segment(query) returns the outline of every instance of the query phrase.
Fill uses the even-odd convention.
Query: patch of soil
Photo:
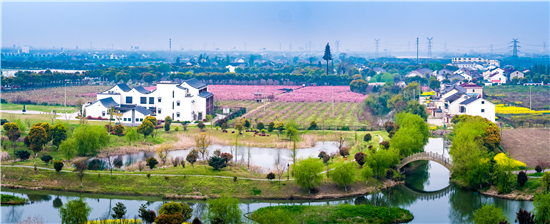
[[[507,194],[498,194],[498,191],[495,186],[492,186],[489,190],[481,192],[482,194],[493,197],[498,198],[508,199],[512,200],[527,201],[532,201],[534,197],[534,195],[526,194],[519,192],[515,190]]]
[[[526,163],[528,167],[535,167],[537,164],[537,160],[544,160],[550,163],[550,129],[507,129],[502,131],[502,140],[501,144],[504,150],[513,158],[522,162]]]

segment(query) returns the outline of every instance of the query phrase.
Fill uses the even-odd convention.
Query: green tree
[[[64,165],[62,161],[55,161],[54,164],[54,169],[57,170],[55,171],[59,173],[62,169]]]
[[[328,42],[327,45],[326,45],[324,54],[323,59],[324,60],[327,62],[326,75],[328,76],[329,67],[327,66],[329,65],[328,61],[333,59],[332,58],[332,57],[329,44]]]
[[[106,146],[109,142],[109,136],[107,130],[103,127],[99,126],[85,125],[80,125],[75,131],[72,138],[76,139],[78,147],[77,148],[77,154],[83,156],[89,154],[96,154],[102,147]]]
[[[118,202],[115,207],[112,208],[112,209],[114,213],[110,215],[114,218],[112,219],[121,219],[125,216],[126,212],[126,207],[123,203],[119,202]]]
[[[172,122],[172,118],[170,116],[166,116],[164,122],[164,127],[165,131],[168,131],[166,132],[170,131],[170,126]]]
[[[152,169],[158,164],[158,161],[153,157],[149,157],[146,161],[147,166],[151,167],[149,168]]]
[[[164,203],[159,211],[159,215],[166,214],[166,215],[170,215],[180,212],[178,213],[182,213],[183,211],[183,209],[182,204],[174,202],[166,202],[168,203]]]
[[[226,165],[225,160],[219,157],[215,156],[211,157],[210,156],[209,163],[208,161],[209,165],[210,166],[214,168],[214,170],[219,170],[225,167]]]
[[[43,155],[40,159],[48,165],[49,163],[53,158],[49,155]]]
[[[369,133],[365,134],[365,135],[363,139],[365,142],[369,142],[372,138],[371,134]]]
[[[346,193],[347,191],[347,184],[351,183],[355,181],[356,174],[357,172],[356,165],[352,162],[348,162],[344,161],[336,165],[336,166],[332,172],[330,178],[334,181],[338,183],[338,185],[346,187],[345,188]]]
[[[73,200],[66,203],[62,206],[59,210],[60,215],[62,224],[80,224],[87,223],[88,221],[88,217],[92,209],[88,204],[82,201],[82,199],[77,199],[79,200]]]
[[[550,192],[550,170],[549,172],[545,172],[542,178],[543,188],[546,192]]]
[[[429,83],[428,85],[431,89],[435,91],[436,90],[438,90],[441,86],[441,85],[440,81],[433,77],[429,79]]]
[[[8,138],[12,143],[12,145],[15,145],[15,141],[18,140],[21,134],[20,127],[17,123],[13,122],[7,122],[9,123],[4,123],[3,126],[5,133],[8,137]],[[14,149],[15,151],[15,148]]]
[[[496,224],[502,221],[508,221],[506,216],[503,213],[502,209],[497,207],[493,204],[485,204],[479,209],[475,211],[474,216],[474,223],[477,224]]]
[[[157,125],[158,121],[157,121],[156,117],[149,115],[150,116],[146,116],[144,120],[145,122],[145,120],[149,120],[153,125],[153,126]]]
[[[426,121],[429,115],[427,112],[426,107],[425,105],[419,103],[415,100],[411,101],[409,101],[407,105],[403,110],[405,112],[418,115],[420,116]]]
[[[29,132],[29,140],[31,144],[31,150],[36,153],[35,154],[42,150],[43,145],[45,145],[48,141],[46,132],[44,128],[40,126],[32,126]]]
[[[59,149],[59,150],[63,157],[66,161],[70,161],[72,159],[76,157],[77,153],[78,145],[78,141],[74,138],[69,138],[61,143]]]
[[[154,129],[154,127],[153,123],[149,120],[144,120],[141,125],[140,124],[137,128],[137,132],[143,134],[144,136],[144,143],[147,137],[148,136],[153,133]]]
[[[88,165],[86,160],[82,160],[73,164],[73,165],[75,169],[73,170],[79,178],[81,182],[81,187],[83,187],[83,178],[85,174],[85,172],[88,168]]]
[[[423,151],[423,147],[427,144],[430,133],[427,125],[424,121],[420,116],[407,113],[400,113],[396,116],[396,120],[399,125],[399,130],[395,134],[390,140],[390,146],[398,150],[402,156],[406,156]]]
[[[550,220],[550,192],[548,193],[540,193],[535,195],[533,203],[534,207],[533,213],[534,213],[536,222],[539,223],[543,223]]]
[[[316,186],[320,185],[322,179],[322,175],[318,173],[323,172],[323,165],[322,161],[316,158],[311,158],[311,157],[300,161],[296,164],[293,165],[294,173],[295,180],[297,184],[307,190],[311,193],[311,190]]]
[[[129,142],[129,144],[130,146],[132,141],[136,141],[138,137],[138,133],[136,129],[132,128],[130,128],[126,130],[125,136],[126,140],[130,141]]]
[[[367,90],[368,84],[369,83],[362,79],[358,79],[360,80],[355,80],[351,81],[349,85],[350,87],[350,91],[355,92],[361,93],[365,93]]]
[[[117,124],[119,125],[115,125],[113,129],[114,134],[118,136],[118,140],[120,140],[120,136],[124,136],[124,132],[125,126],[124,128],[123,124]]]
[[[67,128],[61,123],[57,123],[53,128],[52,134],[53,136],[53,145],[56,145],[58,148],[58,150],[61,143],[61,142],[67,139]]]
[[[361,176],[367,180],[369,180],[367,179],[373,177],[374,173],[372,169],[368,165],[364,165],[361,169]]]
[[[209,199],[207,203],[207,211],[205,215],[207,223],[217,223],[234,224],[238,224],[243,223],[242,216],[242,212],[239,206],[239,200],[235,198],[231,198],[224,195],[218,199]]]

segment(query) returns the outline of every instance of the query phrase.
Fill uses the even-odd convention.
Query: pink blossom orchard
[[[292,92],[276,96],[275,100],[283,102],[332,102],[332,98],[334,94],[334,102],[362,102],[368,96],[363,94],[355,93],[351,92],[349,86],[309,86],[304,88],[298,89]]]
[[[258,92],[263,93],[264,91],[264,86],[260,85],[208,85],[208,91],[214,94],[215,100],[254,100],[254,94]],[[296,89],[301,86],[290,86],[276,85],[274,86],[265,86],[265,97],[272,95],[277,95],[283,93],[284,91],[278,89],[288,88],[291,89]]]

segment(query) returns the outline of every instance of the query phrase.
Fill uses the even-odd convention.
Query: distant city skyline
[[[264,2],[82,2],[3,2],[2,7],[2,47],[23,46],[27,45],[37,49],[63,48],[68,49],[107,49],[130,50],[132,46],[138,46],[140,50],[167,50],[171,39],[172,51],[203,50],[212,51],[217,48],[221,51],[235,50],[257,51],[265,49],[271,51],[301,51],[308,50],[321,51],[328,42],[335,52],[338,39],[340,52],[351,51],[375,52],[375,39],[379,39],[379,51],[382,56],[386,49],[390,52],[416,51],[416,38],[419,37],[419,48],[422,53],[427,51],[427,37],[433,38],[432,52],[442,52],[446,50],[456,52],[489,52],[492,44],[493,52],[508,52],[513,38],[519,38],[521,52],[537,53],[543,51],[543,43],[549,44],[549,2]]]

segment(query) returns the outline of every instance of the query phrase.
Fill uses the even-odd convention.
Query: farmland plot
[[[46,88],[31,90],[24,91],[2,92],[2,99],[4,99],[10,103],[17,103],[21,102],[28,101],[39,104],[46,102],[49,105],[54,105],[56,104],[63,105],[65,101],[65,87],[54,87],[52,88]],[[103,86],[86,85],[82,86],[71,86],[66,88],[67,104],[70,105],[75,105],[78,100],[81,99],[83,103],[88,101],[92,101],[96,100],[97,93],[108,89],[112,86]]]

